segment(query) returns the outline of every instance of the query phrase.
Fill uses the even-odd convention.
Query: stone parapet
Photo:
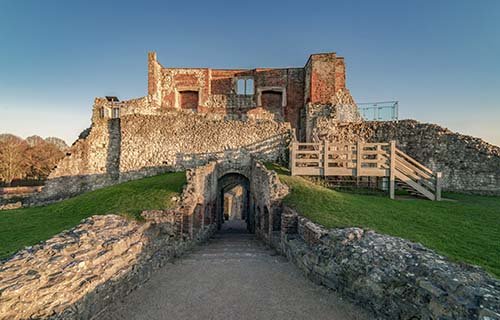
[[[294,210],[284,207],[288,219],[281,221],[287,225],[298,224],[298,234],[290,234],[282,224],[281,251],[312,280],[336,291],[375,313],[376,316],[385,319],[478,319],[483,320],[500,319],[500,282],[478,267],[455,263],[420,244],[399,238],[380,234],[370,230],[360,228],[326,229],[297,214],[290,214]]]
[[[165,210],[148,210],[141,213],[141,221],[133,220],[117,215],[98,215],[85,219],[77,226],[61,233],[48,240],[20,251],[7,260],[0,263],[0,319],[89,319],[97,316],[113,300],[124,296],[149,279],[152,273],[197,243],[204,241],[217,229],[212,219],[204,219],[203,214],[211,215],[213,210],[211,198],[202,196],[208,186],[197,172],[190,172],[187,176],[187,184],[181,196],[177,201],[177,208]]]
[[[50,239],[43,243],[22,250],[13,257],[0,265],[0,319],[89,319],[105,309],[110,302],[126,295],[139,285],[147,281],[153,272],[175,257],[180,255],[198,241],[204,241],[215,229],[212,225],[198,232],[197,240],[190,240],[177,232],[175,211],[160,211],[143,212],[144,222],[132,221],[117,215],[94,216],[83,220],[81,224]]]

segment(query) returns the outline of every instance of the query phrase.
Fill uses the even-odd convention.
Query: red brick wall
[[[283,116],[285,120],[291,123],[292,127],[296,128],[298,126],[300,110],[304,105],[304,68],[288,68],[286,69],[256,69],[255,76],[255,84],[256,88],[263,87],[281,87],[286,89],[287,100]],[[262,100],[263,107],[267,109],[263,102]]]
[[[337,58],[335,53],[329,53],[325,54],[316,54],[311,56],[310,87],[310,102],[324,104],[329,103],[331,99],[339,89],[345,88],[345,67],[343,58]]]
[[[292,69],[287,69],[287,85],[286,89],[287,95],[287,105],[285,111],[285,119],[290,122],[293,128],[298,128],[299,124],[300,110],[305,106],[304,99],[304,68],[294,68]]]
[[[342,57],[338,57],[336,58],[335,71],[335,88],[337,92],[340,89],[344,89],[346,81],[345,66],[344,58]]]
[[[284,88],[286,93],[286,105],[283,111],[283,118],[295,128],[299,128],[300,112],[307,102],[328,104],[339,89],[345,88],[346,77],[344,59],[334,53],[312,54],[304,68],[293,68],[273,69],[269,68],[245,69],[222,69],[190,68],[170,69],[162,68],[152,53],[149,57],[148,93],[161,92],[162,108],[174,108],[176,103],[175,90],[199,90],[198,111],[203,112],[224,114],[228,112],[240,113],[247,111],[238,109],[228,110],[223,98],[228,99],[236,93],[234,88],[235,78],[245,76],[250,76],[254,78],[255,95],[253,101],[257,104],[257,88],[272,87]],[[214,97],[210,95],[217,95],[220,97]],[[273,109],[275,105],[273,101]]]
[[[231,94],[233,87],[233,79],[238,72],[233,70],[229,71],[216,70],[212,70],[211,77],[211,90],[210,94]]]
[[[235,69],[211,69],[211,90],[210,94],[230,94],[235,93],[233,89],[233,79],[236,77],[250,76],[254,76],[253,70]]]
[[[161,92],[162,102],[161,104],[163,109],[172,109],[180,106],[180,101],[178,101],[179,105],[176,105],[176,97],[175,99],[176,91],[183,91],[198,90],[199,92],[199,98],[198,105],[202,105],[207,101],[210,89],[209,78],[209,69],[203,68],[162,68],[162,75]]]

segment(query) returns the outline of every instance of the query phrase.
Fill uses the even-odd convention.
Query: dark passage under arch
[[[245,176],[238,173],[227,173],[218,179],[217,188],[217,208],[216,212],[217,214],[216,218],[218,229],[222,228],[222,224],[228,219],[227,213],[225,217],[225,211],[228,207],[226,201],[231,193],[237,186],[242,188],[241,200],[242,202],[240,218],[246,223],[246,228],[248,232],[253,233],[255,232],[255,221],[253,212],[250,209],[250,180]]]

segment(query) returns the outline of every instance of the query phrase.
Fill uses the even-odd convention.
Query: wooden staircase
[[[403,189],[407,190],[410,194],[423,196],[431,200],[441,200],[441,186],[442,174],[439,172],[434,173],[433,171],[421,164],[394,146],[395,152],[395,169],[394,178],[400,181],[401,185],[404,186]]]
[[[396,184],[411,194],[421,196],[433,200],[441,201],[441,189],[442,173],[434,172],[406,154],[396,147],[395,140],[388,143],[365,143],[359,142],[354,144],[321,142],[305,143],[293,141],[290,146],[290,169],[292,175],[319,176],[387,177],[389,181],[389,195],[394,200]]]

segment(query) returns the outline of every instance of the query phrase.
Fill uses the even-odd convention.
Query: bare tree
[[[26,174],[29,179],[43,180],[43,179],[47,178],[50,173],[64,154],[57,146],[51,143],[48,143],[42,140],[43,141],[27,149],[25,153],[26,157],[27,167]]]
[[[13,135],[4,135],[0,141],[0,179],[8,184],[9,184],[15,179],[20,179],[25,176],[26,168],[26,162],[25,153],[28,147],[27,143],[22,139]]]

